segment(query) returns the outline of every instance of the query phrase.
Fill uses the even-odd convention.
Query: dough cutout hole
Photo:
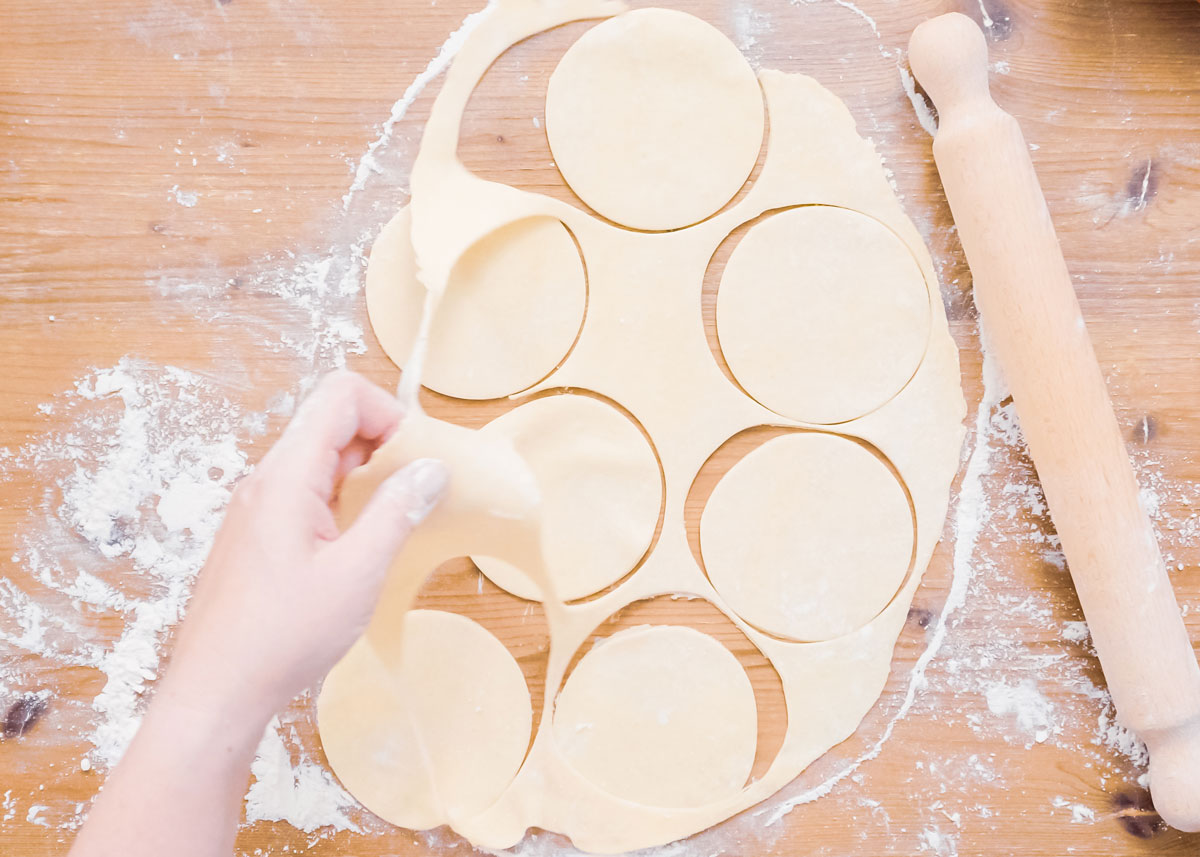
[[[422,380],[425,386],[456,399],[484,400],[513,395],[536,384],[554,371],[571,352],[581,332],[586,311],[588,289],[586,265],[574,234],[555,218],[536,216],[518,219],[497,228],[472,245],[455,263],[432,325]],[[366,277],[367,312],[377,338],[388,357],[401,369],[410,357],[428,293],[416,276],[416,262],[410,238],[411,214],[405,206],[384,227],[373,246]]]
[[[718,367],[729,382],[751,398],[731,370],[721,349],[717,331],[716,315],[717,299],[720,283],[730,256],[739,242],[752,227],[773,215],[776,211],[765,212],[754,218],[740,224],[725,237],[714,251],[706,267],[701,289],[701,315],[706,339],[711,354]]]
[[[743,431],[722,445],[701,468],[689,492],[686,516],[690,547],[715,590],[738,616],[756,629],[786,642],[817,642],[842,636],[866,625],[891,603],[913,571],[916,541],[915,512],[906,486],[890,462],[868,443],[844,435],[764,426]]]
[[[469,410],[463,408],[461,399],[446,395],[422,386],[418,392],[418,401],[424,411],[434,418],[475,430],[480,429],[489,422],[515,409],[517,405],[513,398],[507,397],[473,401]]]
[[[558,199],[612,226],[631,231],[666,231],[639,229],[619,223],[592,207],[571,187],[556,164],[546,132],[547,95],[550,78],[564,55],[577,40],[602,21],[572,22],[535,35],[510,48],[487,70],[468,100],[461,124],[457,153],[464,166],[480,178]],[[729,209],[743,199],[762,169],[769,137],[769,121],[763,101],[764,131],[752,171],[730,200],[697,222],[701,222]]]
[[[848,209],[823,205],[806,205],[778,210],[758,218],[736,236],[734,245],[725,256],[726,241],[714,256],[706,281],[720,268],[714,310],[705,321],[715,326],[719,361],[744,391],[775,413],[812,424],[835,425],[856,419],[885,405],[907,385],[923,361],[930,334],[931,302],[929,285],[911,250],[895,233],[875,219]]]
[[[578,37],[595,25],[594,21],[569,23],[527,38],[505,51],[485,73],[469,99],[462,117],[457,153],[464,166],[480,178],[551,197],[583,210],[587,208],[565,181],[555,164],[546,135],[545,117],[547,84],[561,56]]]
[[[742,185],[729,201],[705,220],[710,220],[732,209],[741,203],[748,195],[756,183],[765,165],[771,137],[771,120],[764,93],[763,94],[763,114],[764,118],[762,142],[752,170]]]
[[[523,674],[531,698],[533,727],[530,734],[530,746],[538,728],[544,707],[546,673],[549,654],[549,627],[542,604],[517,598],[494,584],[466,556],[444,562],[426,580],[415,601],[414,609],[437,610],[459,614],[476,622],[496,637],[510,652]]]
[[[568,686],[580,665],[590,654],[618,636],[647,628],[681,628],[700,633],[732,655],[749,681],[753,698],[755,728],[747,726],[739,737],[741,758],[748,774],[739,787],[760,777],[770,766],[782,745],[787,729],[787,710],[780,678],[773,665],[735,623],[708,600],[695,596],[668,594],[633,602],[612,615],[592,632],[568,665],[563,688]],[[660,772],[646,771],[646,775],[669,779],[679,772],[677,768]],[[556,736],[571,738],[572,731],[556,720]],[[619,788],[625,783],[610,784],[609,792],[636,800],[638,795],[622,794]],[[666,791],[683,786],[667,783]],[[560,710],[562,694],[561,689],[556,711]],[[585,768],[581,773],[587,776],[586,764],[576,766]],[[752,748],[750,742],[750,731],[754,732]],[[648,725],[652,732],[656,723]],[[660,801],[667,796],[659,794]]]
[[[703,511],[715,486],[734,464],[750,452],[772,439],[790,433],[796,429],[782,426],[760,425],[739,432],[719,446],[704,463],[694,478],[686,499],[684,516],[688,543],[693,557],[700,568],[704,569],[700,540],[700,522]]]
[[[558,585],[557,596],[571,604],[589,601],[613,589],[640,568],[660,534],[665,503],[665,482],[659,457],[648,434],[632,414],[610,399],[587,391],[555,389],[531,396],[486,426],[484,432],[499,434],[510,440],[533,469],[543,494],[543,542],[549,571]],[[493,582],[522,599],[541,600],[543,594],[518,568],[488,557],[472,557],[476,564]]]

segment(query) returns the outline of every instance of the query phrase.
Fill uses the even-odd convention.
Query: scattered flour
[[[377,157],[381,149],[385,148],[391,140],[396,124],[404,118],[412,104],[429,83],[445,70],[461,48],[470,32],[478,25],[490,5],[464,18],[457,30],[453,31],[426,67],[409,85],[399,100],[394,103],[377,139],[372,142],[356,167],[353,180],[343,199],[343,210],[348,211],[355,195],[366,187],[372,175],[380,171]]]
[[[246,796],[246,820],[250,823],[257,821],[283,821],[309,834],[324,827],[334,831],[359,830],[346,813],[358,807],[354,799],[341,788],[326,769],[309,760],[303,760],[293,768],[289,752],[282,737],[279,719],[275,717],[269,725],[259,746],[251,770],[254,780]]]
[[[954,836],[944,833],[936,827],[928,827],[920,833],[920,853],[930,853],[944,857],[954,857],[958,854],[956,840]]]
[[[1062,638],[1071,642],[1082,643],[1089,639],[1090,633],[1086,621],[1068,621],[1063,624],[1061,634]]]
[[[159,275],[154,283],[165,298],[193,298],[197,318],[255,328],[259,347],[292,359],[298,368],[297,389],[280,391],[265,407],[243,403],[244,378],[217,379],[130,358],[92,372],[41,410],[70,428],[0,453],[0,477],[36,472],[47,492],[34,498],[12,562],[19,573],[0,573],[0,695],[38,690],[38,678],[68,666],[95,669],[104,681],[95,699],[54,701],[53,716],[64,725],[53,740],[83,743],[71,752],[102,771],[120,757],[137,724],[145,693],[157,676],[164,639],[181,614],[234,482],[247,469],[246,446],[264,431],[267,416],[287,416],[313,376],[365,350],[360,292],[366,249],[383,215],[363,204],[363,195],[400,139],[394,132],[420,94],[447,66],[482,13],[467,17],[403,94],[356,165],[341,207],[354,234],[318,253],[268,255],[248,272],[201,281]],[[881,722],[870,745],[833,776],[687,841],[645,852],[643,857],[707,857],[739,853],[784,831],[778,820],[848,780],[873,823],[892,832],[889,814],[863,785],[873,760],[905,717],[966,723],[982,735],[1026,742],[1032,753],[1047,745],[1093,749],[1098,776],[1145,780],[1146,748],[1115,720],[1110,698],[1073,655],[1030,653],[1026,634],[1042,632],[1052,641],[1087,642],[1086,623],[1058,618],[1061,609],[1036,590],[1016,600],[1002,551],[1012,546],[1039,554],[1049,569],[1063,569],[1061,551],[1042,523],[1046,511],[995,361],[983,347],[983,390],[961,487],[952,514],[954,541],[949,592],[889,720]],[[284,715],[270,725],[257,751],[246,809],[247,822],[282,821],[308,834],[372,829],[372,822],[319,763]],[[958,854],[959,829],[970,819],[989,820],[999,811],[979,791],[1006,788],[1004,763],[986,752],[956,758],[952,749],[929,748],[909,785],[925,816],[921,825],[896,832],[895,853]],[[1144,451],[1136,453],[1144,503],[1165,539],[1164,549],[1200,541],[1200,490],[1179,485]],[[76,827],[87,807],[73,802],[47,804],[7,788],[0,803],[0,836],[25,823],[47,826],[46,814]],[[889,67],[894,61],[920,126],[933,135],[937,121],[902,62],[902,48],[885,46],[877,21],[849,0],[828,0],[867,22]],[[219,300],[235,288],[277,298],[291,321],[232,315]],[[576,857],[559,837],[535,833],[509,853],[517,857]],[[929,698],[985,699],[987,711],[933,709]],[[768,22],[747,18],[739,32],[749,49],[760,50]],[[436,831],[421,835],[432,853],[456,850],[462,841]],[[1094,821],[1093,809],[1060,796],[1072,824]],[[174,203],[193,208],[199,196],[176,185],[169,192]],[[968,617],[993,629],[982,647],[963,622]],[[228,162],[237,149],[226,146],[216,160]],[[941,670],[928,674],[935,657]]]
[[[1102,745],[1108,749],[1130,759],[1135,767],[1145,769],[1149,763],[1149,755],[1145,744],[1133,733],[1118,722],[1109,697],[1107,708],[1097,716],[1097,732],[1094,742]]]
[[[862,20],[866,22],[876,39],[880,39],[881,35],[876,20],[859,6],[849,0],[827,0],[830,2],[849,11]],[[794,4],[798,3],[813,4],[822,0],[789,0]]]
[[[980,10],[983,24],[985,29],[991,29],[994,25],[994,21],[991,17],[988,10],[985,5],[984,0],[977,0],[979,10]]]
[[[189,208],[196,206],[199,199],[198,193],[194,191],[185,191],[180,189],[179,185],[174,185],[169,192],[173,200],[180,205]]]
[[[183,614],[194,577],[205,559],[236,480],[249,470],[243,447],[263,432],[265,417],[234,402],[216,381],[177,367],[156,365],[126,357],[110,368],[93,370],[55,400],[52,410],[67,429],[38,438],[0,457],[3,476],[32,475],[47,486],[19,534],[13,562],[23,573],[0,576],[0,692],[29,693],[46,669],[88,666],[104,676],[102,688],[85,708],[65,700],[66,742],[82,735],[92,746],[78,767],[107,769],[118,761],[139,725],[145,694],[158,675],[164,639]],[[253,766],[255,781],[247,798],[247,820],[283,820],[304,831],[358,829],[345,813],[356,804],[317,763],[305,759],[293,767],[276,721],[265,736]],[[295,403],[292,393],[281,393],[267,407],[275,412],[289,412]],[[120,630],[114,639],[99,630],[99,617],[117,618]],[[16,818],[16,797],[10,788],[2,805],[6,822]],[[26,823],[46,825],[45,805],[30,807]],[[85,806],[71,808],[65,828],[77,825]],[[53,703],[52,690],[38,691]]]
[[[1063,796],[1059,795],[1054,798],[1050,803],[1054,808],[1063,809],[1069,809],[1071,814],[1071,823],[1089,823],[1095,821],[1096,815],[1094,810],[1084,804],[1076,803],[1072,804],[1070,800]]]
[[[1081,804],[1076,804],[1071,807],[1072,813],[1072,823],[1077,823],[1090,822],[1095,820],[1095,812],[1090,808]]]
[[[60,407],[76,419],[69,430],[37,440],[14,454],[7,468],[61,474],[58,493],[50,492],[31,516],[33,520],[12,560],[29,571],[38,588],[24,589],[11,577],[0,591],[0,644],[7,648],[98,669],[107,679],[91,706],[98,716],[90,734],[95,760],[109,766],[119,759],[138,724],[142,693],[157,674],[163,635],[180,617],[194,575],[202,564],[235,480],[246,471],[246,458],[238,443],[248,435],[242,413],[206,379],[176,367],[155,367],[125,357],[113,367],[92,372],[61,398]],[[124,629],[110,648],[77,615],[86,607],[123,616]],[[64,600],[74,610],[62,611]]]
[[[911,72],[906,67],[898,64],[898,69],[904,91],[912,105],[915,114],[921,127],[932,137],[936,135],[937,127],[937,121],[928,103],[921,94],[916,91],[916,82]]]
[[[1062,730],[1055,720],[1055,710],[1053,704],[1041,693],[1033,679],[1027,679],[1016,685],[997,683],[987,688],[985,693],[988,708],[994,716],[1014,716],[1018,728],[1036,743],[1043,743],[1053,734]]]
[[[858,6],[849,0],[831,0],[835,4],[850,11],[867,23],[873,33],[878,39],[881,35],[875,19]]]
[[[238,276],[205,281],[159,273],[152,284],[164,298],[192,300],[198,321],[260,329],[257,344],[298,361],[298,389],[279,391],[261,412],[241,403],[247,385],[237,372],[222,380],[129,357],[85,375],[74,387],[38,409],[68,429],[36,437],[17,450],[0,449],[0,480],[21,476],[44,488],[17,537],[18,549],[11,559],[21,574],[0,574],[0,694],[25,694],[52,670],[77,666],[97,670],[105,680],[95,698],[82,705],[73,700],[54,701],[60,725],[52,740],[74,742],[82,735],[91,746],[78,768],[106,770],[118,761],[138,727],[146,692],[157,678],[165,637],[182,616],[195,574],[202,565],[236,480],[248,471],[245,446],[263,433],[269,416],[289,416],[297,398],[317,375],[364,351],[361,296],[366,250],[379,225],[379,216],[350,206],[380,168],[378,158],[414,99],[448,64],[481,14],[469,15],[395,105],[380,134],[361,159],[342,206],[357,221],[366,221],[351,238],[322,253],[269,255]],[[246,807],[246,821],[284,821],[309,834],[363,829],[350,816],[362,810],[302,746],[296,765],[290,748],[304,744],[293,729],[285,741],[283,726],[275,719],[256,752]],[[278,298],[271,307],[292,318],[236,316],[218,300],[234,289]],[[17,818],[19,797],[10,787],[0,804],[5,824]],[[77,828],[87,807],[73,802],[64,806],[64,830]],[[198,203],[198,194],[175,185],[169,190],[171,200],[189,209]],[[25,822],[48,827],[45,803],[28,807]],[[115,638],[102,627],[115,618],[119,630]]]

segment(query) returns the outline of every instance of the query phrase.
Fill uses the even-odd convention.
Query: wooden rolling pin
[[[1025,141],[1015,120],[992,101],[988,88],[987,46],[981,30],[968,17],[954,12],[922,23],[911,36],[909,59],[914,74],[939,109],[939,123],[932,150],[973,277],[975,298],[989,342],[1004,371],[1120,720],[1146,743],[1150,752],[1150,783],[1156,809],[1169,824],[1184,831],[1200,831],[1200,672],[1147,514],[1140,504],[1138,487]]]

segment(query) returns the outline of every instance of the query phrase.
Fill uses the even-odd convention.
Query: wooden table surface
[[[1164,546],[1193,640],[1200,643],[1200,362],[1200,5],[1192,0],[683,0],[678,6],[712,20],[759,66],[812,74],[844,99],[883,155],[912,217],[930,241],[962,363],[970,432],[960,481],[971,501],[956,505],[901,638],[888,691],[857,733],[783,793],[797,795],[865,754],[851,775],[776,822],[748,813],[670,854],[1196,854],[1200,841],[1165,828],[1148,803],[1135,748],[1112,726],[1102,676],[1078,624],[1081,616],[1006,399],[980,407],[982,358],[968,275],[931,159],[930,142],[903,88],[904,45],[914,25],[933,14],[957,8],[990,25],[994,94],[1024,127],[1105,373]],[[241,407],[254,410],[340,360],[389,385],[397,375],[367,329],[359,355],[350,335],[328,335],[327,308],[277,285],[281,273],[361,244],[406,197],[407,171],[437,83],[420,91],[390,133],[380,134],[391,109],[474,5],[450,0],[115,0],[87,5],[9,0],[0,5],[0,400],[0,553],[5,584],[37,599],[43,590],[19,552],[56,507],[62,474],[24,453],[87,419],[92,402],[64,406],[63,391],[128,355],[148,372],[174,365],[195,371]],[[80,770],[90,705],[105,683],[97,669],[64,666],[19,646],[9,618],[0,627],[0,715],[19,721],[18,701],[37,691],[49,701],[37,721],[0,739],[0,852],[17,857],[64,853],[80,809],[101,784],[103,772]],[[566,197],[539,126],[547,75],[581,24],[518,45],[489,74],[468,112],[460,151],[466,163],[487,177]],[[283,822],[250,824],[238,840],[244,854],[465,854],[471,850],[445,831],[416,835],[352,814],[365,832],[302,832]],[[535,683],[545,635],[536,612],[457,566],[432,579],[421,603],[462,609],[502,636]],[[780,738],[784,718],[775,678],[727,620],[701,605],[659,600],[631,608],[612,625],[684,620],[726,640],[746,663],[759,696],[763,756]],[[288,712],[292,756],[321,762],[308,700]],[[429,400],[434,412],[476,424],[498,411]],[[129,567],[84,550],[77,562],[129,579]],[[123,619],[97,614],[88,619],[102,639],[116,639]],[[346,295],[335,311],[365,324],[361,293]],[[375,169],[351,192],[360,159],[378,139]],[[906,707],[914,665],[933,642],[937,647]],[[281,424],[276,415],[247,450],[256,459]],[[555,854],[555,841],[542,837],[523,852]],[[955,580],[966,600],[945,608]]]

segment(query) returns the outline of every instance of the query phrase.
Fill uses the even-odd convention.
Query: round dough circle
[[[743,620],[774,635],[801,641],[823,641],[847,634],[867,624],[892,600],[906,576],[913,550],[913,520],[906,493],[888,468],[869,451],[849,439],[825,433],[803,432],[773,438],[738,461],[715,487],[702,513],[700,528],[701,554],[712,585]]]
[[[546,131],[551,151],[566,182],[596,212],[624,226],[645,230],[666,230],[689,226],[715,213],[737,193],[755,166],[763,138],[764,114],[762,95],[755,74],[741,53],[720,31],[696,17],[673,10],[654,8],[630,11],[595,26],[570,47],[549,79],[546,107]]]
[[[908,383],[923,358],[930,332],[930,300],[923,274],[908,248],[887,228],[863,214],[827,206],[806,206],[772,216],[752,228],[733,251],[718,289],[716,315],[718,338],[730,370],[746,391],[765,406],[792,419],[832,425],[861,416],[886,403]]]
[[[394,824],[418,831],[468,818],[490,806],[515,777],[528,749],[532,724],[531,698],[521,669],[503,644],[484,628],[464,616],[437,611],[414,610],[405,614],[403,669],[398,677],[363,637],[326,677],[318,703],[318,726],[328,761],[345,788],[372,813]]]
[[[464,399],[487,399],[510,395],[530,387],[550,373],[570,349],[581,327],[586,301],[586,274],[576,244],[565,226],[554,218],[530,217],[507,224],[473,245],[455,265],[432,326],[422,383],[441,394]],[[427,292],[416,276],[416,263],[410,239],[410,212],[405,206],[385,226],[372,247],[366,278],[367,313],[380,344],[392,361],[402,368],[411,355]]]
[[[700,632],[685,626],[646,626],[620,631],[591,650],[579,662],[555,702],[554,735],[565,759],[586,779],[617,797],[651,806],[678,808],[697,807],[734,795],[744,787],[754,761],[757,739],[757,710],[752,686],[739,662],[721,643]]]
[[[494,420],[482,431],[498,433],[509,438],[533,471],[543,497],[543,552],[558,598],[571,601],[592,594],[619,580],[637,564],[650,544],[657,524],[662,497],[660,469],[652,449],[636,426],[616,409],[595,399],[578,395],[556,395],[531,401]],[[486,557],[472,557],[484,574],[503,589],[522,598],[541,600],[539,589],[522,572],[506,562]]]

